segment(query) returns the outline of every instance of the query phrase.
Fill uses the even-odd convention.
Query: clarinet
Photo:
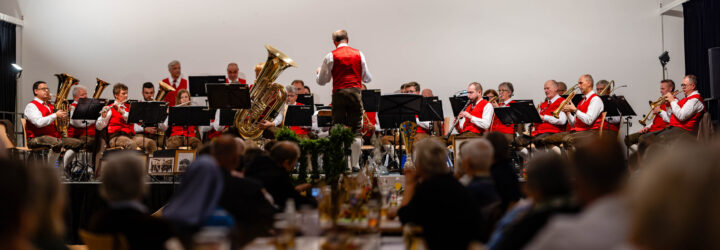
[[[449,132],[446,134],[445,138],[449,138],[449,137],[452,133],[456,125],[458,124],[459,120],[459,113],[457,117],[456,115],[455,121],[451,127]],[[467,107],[467,106],[473,101],[468,99],[467,103],[464,106],[461,110],[461,112],[465,110]]]

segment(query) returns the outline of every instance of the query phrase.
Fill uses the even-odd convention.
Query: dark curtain
[[[686,74],[692,74],[697,76],[699,93],[705,97],[710,97],[708,49],[714,47],[720,47],[720,1],[716,0],[692,0],[683,4],[684,18],[685,65],[686,67]]]
[[[0,21],[0,111],[15,112],[17,87],[16,73],[10,64],[16,63],[16,25],[2,21]]]

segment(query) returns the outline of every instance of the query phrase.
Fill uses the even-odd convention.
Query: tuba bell
[[[92,98],[94,99],[98,99],[100,98],[102,93],[107,86],[110,85],[109,83],[98,78],[96,78],[97,84]]]
[[[287,94],[284,86],[274,83],[282,71],[291,66],[296,66],[295,62],[290,58],[278,50],[269,45],[265,45],[268,52],[268,57],[262,70],[257,77],[256,82],[250,91],[250,95],[251,105],[250,109],[243,109],[236,113],[234,124],[237,129],[239,134],[245,139],[254,139],[260,136],[263,131],[256,124],[263,119],[272,119],[285,102]]]
[[[70,120],[69,116],[70,112],[70,106],[67,98],[69,94],[70,90],[72,86],[78,84],[79,80],[74,78],[66,73],[60,74],[55,74],[59,81],[58,90],[55,101],[54,108],[56,110],[63,110],[68,113],[68,117],[62,119],[58,118],[55,122],[55,126],[58,133],[63,137],[67,137],[67,132],[69,125]]]
[[[155,101],[162,101],[168,92],[176,91],[177,90],[168,84],[162,81],[160,81],[158,82],[159,86],[158,92],[155,98]]]

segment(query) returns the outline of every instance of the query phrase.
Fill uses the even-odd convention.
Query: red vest
[[[429,131],[423,128],[418,124],[416,128],[416,134],[418,134],[422,133],[427,134],[428,132]],[[415,115],[416,119],[418,118],[418,115]]]
[[[571,130],[572,131],[578,131],[595,130],[600,128],[600,125],[602,121],[601,116],[602,115],[598,115],[598,116],[593,123],[594,124],[588,125],[584,123],[576,116],[574,126]],[[577,110],[586,113],[593,98],[597,97],[600,98],[595,94],[593,92],[593,94],[579,103],[577,107]]]
[[[95,127],[91,126],[87,128],[77,128],[71,125],[68,128],[68,137],[73,137],[77,138],[81,136],[94,136],[95,134]],[[72,107],[76,108],[77,107],[77,103],[71,103]]]
[[[348,46],[344,46],[332,51],[333,59],[332,77],[333,81],[333,92],[339,89],[352,88],[361,88],[362,74],[361,54],[358,50]]]
[[[376,112],[366,112],[366,115],[371,124],[374,126],[377,124],[376,116]]]
[[[213,127],[207,134],[207,139],[210,140],[216,137],[218,137],[222,135],[222,131],[216,131]],[[224,125],[223,127],[225,127]]]
[[[483,114],[483,110],[485,106],[490,104],[485,100],[483,99],[473,108],[471,104],[467,107],[465,111],[470,113],[471,115],[476,117],[481,118]],[[483,129],[474,124],[468,119],[466,118],[464,122],[462,130],[460,130],[461,133],[466,132],[471,132],[481,134],[485,132],[485,129]]]
[[[306,135],[309,133],[310,129],[311,128],[304,128],[300,126],[290,126],[288,127],[298,135]],[[303,105],[302,103],[296,102],[295,106],[296,105]]]
[[[185,126],[172,126],[170,136],[181,136],[196,137],[195,130],[195,126],[188,126],[187,132],[186,134]]]
[[[181,78],[179,84],[175,87],[176,91],[171,91],[166,94],[164,98],[164,101],[168,103],[170,107],[175,106],[175,103],[177,92],[182,89],[187,89],[187,84],[188,84],[186,79]],[[171,86],[172,86],[172,84],[169,78],[164,78],[166,79],[161,80],[166,83]]]
[[[35,126],[32,122],[28,121],[25,128],[28,139],[41,136],[46,136],[44,135],[60,138],[60,136],[55,127],[55,122],[53,121],[50,125],[43,127],[39,128]],[[48,106],[45,106],[35,100],[30,103],[33,103],[41,113],[43,117],[44,117],[54,114],[54,106],[48,103]]]
[[[670,126],[678,127],[691,132],[695,132],[697,129],[700,120],[704,112],[703,108],[703,112],[699,112],[690,117],[684,121],[679,121],[673,113],[672,117],[670,119]],[[687,101],[691,99],[697,99],[702,104],[703,101],[699,94],[695,94],[687,97],[679,101],[678,104],[681,109]]]
[[[121,113],[115,110],[115,108],[111,108],[109,112],[112,114],[109,121],[108,126],[108,134],[112,135],[113,134],[118,132],[122,132],[131,135],[135,135],[134,128],[134,124],[130,124],[125,121]],[[126,102],[124,105],[126,110],[124,111],[129,112],[130,104]],[[107,106],[111,106],[111,104]]]
[[[616,131],[614,132],[619,132],[619,123],[611,123],[607,120],[607,116],[603,126],[603,129],[607,131],[607,130]]]
[[[505,134],[513,134],[514,132],[514,127],[513,129],[514,124],[503,124],[497,116],[493,116],[493,122],[490,130],[494,132],[499,132]],[[509,106],[509,103],[514,103],[515,101],[513,100],[503,105],[499,105],[499,107],[504,107]]]
[[[664,121],[660,115],[656,115],[653,120],[653,122],[651,126],[650,126],[648,130],[649,132],[653,132],[661,130],[668,126],[668,123]],[[666,111],[667,111],[667,106],[665,105],[661,105],[661,110]]]
[[[565,130],[566,126],[565,124],[561,125],[554,125],[547,122],[539,123],[534,124],[534,130],[530,135],[534,136],[545,133],[556,133],[561,132]],[[556,110],[559,106],[565,99],[563,97],[559,97],[556,101],[550,104],[547,102],[542,102],[540,106],[540,116],[545,115],[552,116],[552,112]]]
[[[242,84],[246,84],[246,80],[241,78],[238,78],[238,83]],[[229,78],[226,77],[225,79],[225,83],[230,83]]]

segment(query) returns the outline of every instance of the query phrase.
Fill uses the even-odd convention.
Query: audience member
[[[501,232],[496,232],[499,236],[495,241],[488,244],[489,249],[522,249],[546,224],[551,217],[558,214],[574,214],[579,212],[579,207],[574,204],[571,200],[571,185],[567,173],[567,163],[558,155],[554,153],[545,153],[537,156],[531,161],[527,167],[526,195],[533,201],[530,210],[523,215],[519,215],[514,222],[510,224]]]
[[[63,239],[64,235],[65,227],[64,221],[67,196],[65,188],[60,182],[60,177],[55,169],[44,165],[29,166],[29,171],[35,195],[35,209],[37,221],[36,231],[34,235],[33,242],[38,249],[68,249]]]
[[[29,174],[27,168],[20,162],[0,157],[0,205],[0,234],[0,249],[13,249],[24,250],[35,249],[30,240],[34,230],[36,222],[36,215],[33,211],[34,207]]]
[[[518,180],[518,175],[515,170],[510,155],[510,150],[509,143],[503,134],[496,132],[487,133],[486,139],[492,144],[493,152],[493,163],[490,169],[490,173],[495,184],[495,187],[500,197],[501,202],[499,207],[502,214],[511,206],[521,198],[521,192]]]
[[[436,140],[428,138],[418,141],[413,154],[416,170],[407,168],[405,174],[405,189],[401,207],[397,213],[402,223],[421,226],[429,249],[466,249],[471,241],[478,240],[480,233],[479,227],[481,219],[478,213],[479,209],[470,192],[457,181],[450,173],[445,160],[447,154],[444,144]]]
[[[500,201],[493,181],[490,175],[490,168],[492,161],[493,149],[490,143],[485,138],[479,138],[469,142],[461,147],[461,156],[462,160],[461,167],[464,171],[466,175],[470,177],[470,182],[468,183],[467,188],[479,207],[479,213],[482,219],[482,224],[477,226],[481,227],[480,241],[486,242],[493,228],[494,216],[493,205]]]
[[[623,150],[615,138],[595,138],[576,146],[576,150],[571,156],[570,179],[574,180],[574,191],[576,198],[584,208],[580,214],[573,216],[557,216],[550,220],[547,225],[528,245],[528,249],[611,249],[626,241],[628,220],[626,204],[621,191],[628,172]]]
[[[120,234],[125,236],[131,249],[162,249],[167,241],[171,239],[173,235],[170,225],[163,220],[150,216],[146,207],[140,201],[147,192],[148,188],[146,183],[147,179],[145,164],[135,152],[124,152],[112,155],[103,167],[102,183],[100,187],[100,194],[109,204],[109,208],[96,213],[91,217],[88,229],[93,233],[104,234]]]

